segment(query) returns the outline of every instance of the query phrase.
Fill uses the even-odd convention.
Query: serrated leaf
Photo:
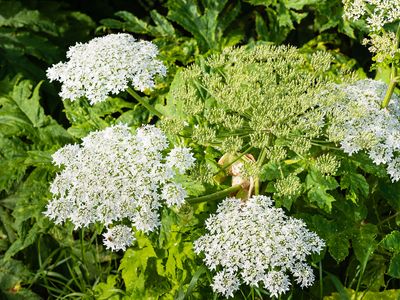
[[[117,278],[119,278],[115,275],[109,275],[106,282],[101,282],[97,284],[96,285],[93,289],[95,293],[96,297],[96,299],[101,300],[119,300],[120,298],[118,292],[118,291],[115,287],[117,283]]]
[[[219,41],[223,36],[223,32],[237,16],[239,10],[236,5],[227,5],[228,1],[226,0],[217,1],[211,0],[203,0],[201,5],[205,8],[201,10],[198,0],[170,0],[167,2],[168,12],[168,18],[176,22],[195,37],[202,51],[206,51],[209,49],[219,49],[220,45]],[[224,10],[224,16],[228,16],[226,18],[222,17],[222,13]]]
[[[18,284],[28,283],[28,282],[32,277],[32,272],[20,261],[12,259],[6,260],[2,257],[0,260],[0,290],[10,290]]]
[[[125,252],[120,264],[119,268],[122,272],[122,277],[126,286],[127,292],[131,293],[136,291],[144,293],[145,288],[146,276],[145,272],[147,267],[148,260],[153,257],[157,257],[153,247],[147,237],[137,234],[137,241],[138,245],[137,249],[129,249]]]
[[[65,110],[67,118],[70,120],[71,124],[67,131],[76,138],[81,138],[86,136],[89,132],[103,129],[111,125],[119,123],[122,121],[129,125],[138,125],[142,123],[146,123],[146,118],[147,114],[136,104],[128,102],[120,98],[108,98],[106,101],[98,103],[92,106],[84,98],[77,101],[64,101]]]
[[[311,218],[313,227],[322,238],[326,241],[330,255],[335,259],[338,263],[342,261],[348,256],[350,244],[349,239],[351,235],[347,228],[343,227],[339,227],[336,222],[328,220],[320,216],[314,216]]]
[[[332,202],[336,201],[334,197],[323,190],[318,188],[312,188],[312,189],[308,191],[307,195],[309,200],[311,203],[315,202],[320,208],[328,212],[330,212],[332,208]]]
[[[396,230],[394,230],[389,234],[384,237],[384,238],[380,243],[381,246],[387,250],[392,252],[399,253],[400,253],[400,231]]]
[[[149,32],[149,25],[145,22],[141,20],[131,13],[127,11],[120,11],[114,14],[119,17],[126,22],[123,24],[128,24],[129,27],[124,29],[130,29],[128,30],[137,33],[144,34]]]
[[[318,173],[312,170],[308,174],[305,181],[306,183],[306,188],[309,190],[307,194],[308,198],[310,202],[316,202],[319,207],[325,211],[330,212],[332,208],[332,202],[337,201],[334,197],[327,192],[328,190],[332,190],[338,187],[338,183],[333,177],[329,176],[330,177],[325,177]]]
[[[150,11],[150,15],[156,26],[153,31],[158,34],[155,36],[159,36],[172,38],[176,37],[176,33],[174,28],[172,24],[169,22],[167,18],[160,14],[155,10],[151,10],[153,11]]]
[[[349,191],[354,193],[359,197],[367,198],[369,194],[369,185],[364,176],[361,176],[363,175],[352,172],[348,172],[341,176],[341,178],[340,185],[341,189],[348,189]]]
[[[400,182],[396,182],[394,183],[386,181],[382,182],[382,180],[379,184],[378,189],[378,193],[382,199],[385,199],[395,210],[400,211],[400,203],[399,199],[400,187]]]

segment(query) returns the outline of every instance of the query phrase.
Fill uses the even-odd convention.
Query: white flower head
[[[69,99],[73,101],[81,97],[85,97],[90,100],[91,105],[103,101],[111,94],[116,94],[127,89],[130,85],[141,91],[147,89],[151,89],[155,86],[154,77],[157,74],[165,76],[166,69],[162,62],[156,59],[158,52],[157,46],[150,42],[146,41],[138,41],[130,35],[125,33],[117,33],[95,38],[85,44],[79,43],[69,48],[67,55],[68,61],[59,63],[54,65],[47,70],[47,77],[52,81],[60,81],[62,84],[60,95],[62,99]]]
[[[326,109],[331,117],[331,124],[328,130],[329,139],[334,142],[339,142],[343,151],[351,155],[360,151],[365,151],[376,165],[383,164],[387,165],[387,172],[393,181],[398,181],[400,178],[400,165],[398,162],[400,155],[400,98],[394,93],[387,109],[382,109],[380,105],[385,95],[388,86],[383,82],[370,79],[364,79],[351,84],[337,86],[340,93],[344,93],[344,98]]]
[[[108,225],[117,223],[123,220],[130,222],[133,227],[144,232],[154,231],[160,224],[158,210],[164,203],[168,206],[176,205],[181,206],[187,194],[182,186],[174,182],[176,174],[174,170],[182,168],[177,160],[175,165],[166,162],[165,152],[168,144],[165,135],[158,129],[151,125],[147,125],[140,128],[133,134],[128,126],[122,124],[109,127],[103,130],[92,132],[84,138],[81,145],[66,145],[53,155],[53,160],[56,165],[61,166],[61,172],[57,174],[50,188],[53,198],[48,204],[45,214],[57,224],[70,220],[77,228],[95,223]],[[111,228],[120,228],[115,226]]]
[[[385,25],[400,20],[400,0],[343,0],[344,6],[344,17],[348,19],[356,21],[364,17],[367,23],[367,26],[373,31],[378,31],[384,27]]]
[[[237,277],[234,273],[224,270],[217,273],[216,274],[213,279],[213,284],[212,282],[211,286],[214,291],[226,296],[227,297],[232,297],[234,296],[234,292],[239,289],[240,283],[239,279]]]
[[[103,234],[104,239],[103,242],[107,249],[111,249],[112,251],[116,251],[121,250],[125,251],[126,247],[128,247],[132,245],[132,244],[135,240],[134,234],[131,227],[129,227],[125,225],[116,225],[111,228],[110,229],[109,227],[107,232]]]
[[[254,196],[246,202],[233,198],[227,198],[219,205],[216,214],[210,216],[206,222],[208,233],[199,238],[194,244],[195,253],[205,253],[204,263],[212,270],[221,269],[214,277],[212,286],[213,290],[227,297],[232,296],[242,283],[252,286],[262,286],[274,296],[278,296],[288,291],[291,284],[289,274],[293,275],[296,281],[303,287],[311,285],[314,281],[314,275],[306,263],[307,257],[313,253],[318,253],[324,248],[324,242],[314,233],[308,230],[303,221],[286,216],[282,209],[274,208],[272,200],[265,196]]]
[[[177,169],[179,173],[183,173],[194,165],[195,159],[189,148],[175,147],[177,148],[172,149],[168,155],[167,158],[167,164],[170,166],[179,166],[179,169]]]

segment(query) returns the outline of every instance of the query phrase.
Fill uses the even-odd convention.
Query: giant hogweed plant
[[[153,75],[166,72],[161,63],[154,58],[158,50],[149,42],[137,42],[127,34],[106,36],[71,48],[68,54],[69,61],[50,68],[47,76],[63,83],[61,96],[65,99],[67,114],[78,125],[69,132],[84,139],[82,145],[67,145],[53,155],[53,161],[61,167],[51,186],[52,198],[48,205],[46,214],[58,222],[93,228],[93,223],[110,227],[104,235],[104,244],[113,250],[126,249],[136,238],[135,246],[125,252],[119,270],[126,291],[115,289],[122,286],[119,275],[110,275],[105,283],[98,284],[92,289],[97,297],[148,297],[183,298],[189,295],[199,299],[210,292],[208,279],[213,275],[211,286],[213,291],[227,297],[247,293],[253,298],[255,293],[278,296],[295,286],[291,279],[304,288],[315,281],[313,271],[305,261],[311,253],[320,253],[324,243],[298,219],[287,218],[283,210],[274,208],[269,197],[251,195],[270,194],[278,205],[301,218],[326,241],[330,255],[339,262],[348,256],[359,269],[355,274],[349,266],[346,285],[357,292],[365,287],[378,291],[386,282],[384,276],[387,262],[391,259],[387,273],[397,279],[398,250],[396,246],[397,232],[389,234],[394,217],[389,209],[398,209],[396,202],[386,188],[397,189],[390,181],[398,181],[397,145],[395,139],[398,133],[396,104],[398,100],[394,96],[389,112],[379,109],[379,100],[386,86],[374,81],[357,81],[351,73],[343,72],[335,66],[332,57],[325,53],[305,54],[292,47],[259,46],[227,50],[220,54],[199,61],[175,77],[166,106],[153,107],[129,86],[146,91],[154,86]],[[137,126],[134,104],[106,96],[126,90],[144,107],[161,120],[159,125],[168,135],[172,144],[183,147],[166,151],[167,142],[161,131],[151,126],[140,128],[133,136],[126,124]],[[330,259],[321,260],[322,256],[313,259],[320,267],[319,287],[323,286],[324,269],[336,270]],[[208,233],[204,235],[204,221],[215,208],[213,202],[229,195],[237,197],[226,199],[206,222]],[[198,165],[189,178],[184,172],[194,161],[186,146],[193,148]],[[212,271],[201,267],[201,257],[194,256],[193,241],[197,254],[204,253],[205,263]],[[244,250],[265,244],[257,255]],[[271,216],[276,216],[277,227],[265,223]],[[369,124],[373,133],[365,135],[364,124]],[[142,179],[134,185],[126,184],[136,176]],[[200,197],[186,199],[187,205],[182,203],[187,194]],[[255,224],[272,229],[265,231],[257,229]],[[109,189],[106,182],[119,178]],[[291,257],[292,247],[296,247],[296,258]],[[292,295],[299,295],[299,289],[292,289]],[[379,207],[371,214],[370,205]],[[162,284],[154,286],[154,277]],[[315,292],[304,291],[310,298]],[[328,278],[337,278],[331,273],[326,273]],[[354,245],[349,254],[349,241]],[[115,108],[121,117],[115,118]],[[243,225],[236,228],[235,221]],[[118,164],[108,163],[108,158]],[[85,64],[78,63],[84,57]]]
[[[163,154],[169,145],[161,130],[149,125],[139,128],[133,136],[126,125],[117,125],[94,132],[83,138],[82,146],[68,144],[53,154],[53,163],[62,167],[51,185],[52,199],[47,206],[46,214],[57,223],[72,222],[76,228],[89,226],[96,223],[108,227],[103,243],[112,250],[124,250],[138,238],[146,239],[145,235],[155,231],[160,227],[159,211],[164,201],[169,208],[182,206],[184,199],[193,192],[189,178],[182,176],[195,160],[187,147],[174,147],[165,157]],[[166,72],[163,66],[155,57],[157,50],[150,42],[138,42],[127,34],[113,34],[71,47],[67,55],[69,61],[52,66],[47,73],[50,79],[62,81],[61,97],[75,102],[80,97],[87,97],[92,104],[105,101],[109,94],[126,90],[151,112],[160,118],[164,116],[138,95],[130,86],[142,90],[154,87],[153,77],[158,73],[162,75]],[[226,261],[216,260],[215,264],[228,268],[229,277],[214,277],[213,290],[225,296],[230,296],[243,284],[254,286],[263,285],[267,292],[276,296],[288,291],[290,280],[285,271],[289,268],[291,273],[302,286],[310,286],[315,279],[310,268],[305,262],[308,254],[321,252],[324,243],[318,240],[316,234],[311,234],[308,241],[295,241],[301,237],[297,235],[290,236],[294,243],[304,244],[316,239],[315,246],[299,249],[298,257],[294,260],[289,256],[290,250],[281,255],[277,255],[277,246],[284,241],[268,238],[273,232],[258,232],[256,244],[271,243],[271,250],[267,252],[261,251],[263,265],[254,275],[242,275],[252,269],[255,262],[251,257],[247,267],[236,266],[238,260],[247,260],[246,255],[238,256],[234,253],[238,250],[226,248],[235,256]],[[241,186],[235,186],[225,191],[197,198],[190,198],[186,202],[195,204],[208,199],[212,200],[238,190]],[[301,222],[288,227],[288,232],[302,231],[305,224]],[[267,198],[260,198],[266,205],[256,202],[260,210],[267,209],[272,205]],[[226,278],[236,281],[231,287],[221,288]],[[165,276],[170,280],[169,261],[171,256],[167,256]],[[135,288],[128,292],[132,295],[149,295]],[[130,283],[123,268],[122,275],[127,287]],[[284,213],[280,212],[282,225],[286,221]],[[251,214],[242,216],[251,219],[243,222],[252,222]],[[241,235],[251,234],[246,227]],[[175,144],[185,144],[184,140],[179,141],[175,140]],[[204,251],[208,248],[199,247],[197,251]],[[179,277],[187,278],[186,271]],[[285,241],[285,232],[279,236]],[[239,208],[245,211],[252,206]],[[84,56],[85,64],[79,63]],[[161,210],[168,211],[168,207]],[[124,259],[121,266],[125,266]]]
[[[306,229],[304,223],[295,219],[287,219],[282,209],[274,210],[270,198],[250,195],[271,194],[277,205],[304,219],[327,243],[329,255],[339,262],[349,256],[359,265],[359,272],[348,271],[353,281],[346,284],[357,292],[364,286],[378,291],[385,283],[385,267],[378,269],[370,267],[379,262],[384,264],[391,259],[388,274],[396,278],[397,249],[387,245],[396,240],[396,231],[390,233],[392,216],[381,218],[397,207],[394,201],[384,199],[385,188],[398,179],[397,145],[394,140],[398,134],[397,100],[394,96],[389,111],[380,109],[380,101],[385,84],[373,81],[358,81],[351,72],[338,68],[329,54],[322,52],[307,55],[292,47],[259,45],[226,50],[196,63],[178,73],[170,89],[167,105],[153,107],[129,87],[148,88],[153,86],[152,76],[163,71],[153,46],[137,47],[137,41],[125,34],[107,36],[70,49],[68,62],[56,65],[48,71],[49,77],[63,82],[62,96],[77,102],[77,97],[86,96],[95,106],[105,101],[108,94],[127,90],[141,105],[160,118],[159,126],[167,133],[172,144],[192,147],[198,163],[191,173],[192,181],[186,175],[180,178],[180,183],[167,182],[174,177],[174,167],[180,174],[194,162],[188,148],[176,148],[164,159],[159,152],[167,148],[161,131],[145,127],[132,136],[125,124],[107,128],[84,137],[82,149],[76,145],[66,146],[52,156],[56,163],[65,167],[52,184],[53,199],[48,206],[47,214],[58,222],[69,220],[78,227],[97,222],[103,225],[111,225],[104,235],[104,244],[113,250],[126,249],[136,238],[137,244],[133,249],[128,249],[121,262],[120,270],[127,294],[133,297],[178,296],[196,295],[195,284],[204,285],[200,278],[207,270],[199,266],[200,258],[195,257],[192,244],[196,239],[196,253],[205,253],[205,264],[214,272],[211,289],[226,297],[233,296],[242,285],[242,293],[263,293],[277,297],[292,287],[291,276],[303,287],[310,286],[315,280],[312,269],[305,262],[309,254],[321,252],[324,243]],[[277,215],[282,225],[271,231],[260,231],[250,226],[266,220],[253,219],[257,216]],[[224,201],[206,223],[209,236],[197,239],[204,231],[202,224],[208,212],[213,210],[213,202],[229,195],[237,195]],[[98,285],[95,291],[106,296],[110,288],[118,286],[118,278],[113,274],[106,283]],[[101,174],[121,178],[118,189],[106,190]],[[131,166],[95,163],[98,156],[122,161],[133,159]],[[234,246],[241,243],[247,247],[261,246],[259,255],[252,256]],[[125,190],[123,182],[136,174],[144,181]],[[76,63],[87,51],[97,53],[81,68]],[[109,61],[111,67],[94,68],[108,54],[116,60]],[[143,58],[139,69],[136,56],[121,55],[128,48]],[[180,205],[181,209],[161,208],[161,200]],[[323,279],[322,256],[314,259],[314,263],[320,261],[320,287]],[[223,221],[231,218],[244,225],[237,228]],[[161,288],[150,285],[155,275],[163,284]],[[375,216],[368,213],[368,207],[380,204]],[[187,194],[201,197],[186,199],[187,205],[181,205]],[[91,89],[105,79],[102,90]],[[295,261],[290,254],[298,247]],[[230,241],[232,235],[240,237],[238,241]],[[349,241],[353,244],[353,252],[349,252]],[[372,133],[364,134],[368,128],[374,129]],[[104,142],[108,147],[96,146]]]
[[[398,204],[387,190],[388,186],[396,187],[399,173],[398,156],[398,96],[391,95],[392,101],[386,110],[380,107],[388,88],[384,83],[371,80],[358,80],[354,74],[338,69],[327,53],[304,54],[292,47],[262,46],[251,48],[228,49],[188,67],[177,74],[169,92],[167,106],[158,108],[165,116],[159,125],[173,136],[191,140],[193,144],[202,145],[206,153],[210,147],[220,153],[222,166],[218,167],[215,161],[200,162],[198,168],[205,179],[218,182],[228,174],[232,175],[233,166],[241,161],[240,177],[248,177],[248,182],[254,182],[253,193],[271,194],[279,205],[306,219],[316,232],[326,240],[329,253],[338,263],[348,257],[359,263],[359,271],[348,285],[358,291],[362,285],[378,290],[385,284],[383,260],[390,261],[387,273],[397,279],[397,255],[381,255],[385,250],[384,241],[398,231],[392,231],[390,223],[397,215]],[[372,267],[378,260],[383,267],[379,271]],[[353,248],[351,253],[349,248],[351,241]]]

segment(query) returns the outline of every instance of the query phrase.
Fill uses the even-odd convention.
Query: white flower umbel
[[[85,97],[90,100],[91,104],[103,101],[111,94],[116,94],[127,89],[130,85],[141,91],[154,88],[154,77],[157,73],[163,76],[166,74],[166,69],[162,62],[156,59],[158,52],[156,45],[147,41],[138,41],[129,34],[118,33],[120,34],[110,34],[106,36],[95,38],[85,44],[79,43],[69,48],[67,55],[68,61],[56,64],[47,70],[47,77],[52,81],[60,81],[62,84],[60,95],[62,99],[69,99],[73,101],[81,97]]]
[[[103,242],[107,249],[111,249],[112,251],[116,251],[121,250],[125,251],[126,247],[129,247],[134,241],[135,240],[132,228],[125,225],[115,225],[114,227],[110,228],[109,227],[107,232],[103,234],[104,239]]]
[[[384,27],[385,25],[400,20],[400,0],[343,0],[344,6],[344,16],[349,19],[356,21],[364,17],[366,21],[369,28],[373,31],[378,31]]]
[[[227,297],[232,296],[242,283],[252,286],[262,286],[275,297],[288,291],[291,284],[289,275],[292,275],[297,283],[302,287],[310,286],[314,281],[314,276],[311,269],[306,263],[307,256],[321,251],[325,243],[314,233],[308,230],[302,220],[287,217],[282,209],[274,208],[272,200],[265,196],[254,196],[246,202],[233,198],[227,198],[219,205],[216,214],[210,216],[206,223],[208,233],[198,239],[194,244],[195,253],[205,253],[204,263],[212,270],[220,270],[214,277],[212,286],[213,290]]]
[[[116,125],[100,131],[93,132],[83,139],[82,145],[67,145],[57,151],[53,156],[54,164],[63,168],[51,184],[51,191],[53,198],[48,204],[45,214],[57,224],[70,220],[77,228],[98,222],[105,225],[114,224],[123,221],[129,221],[133,227],[144,232],[150,232],[159,226],[158,208],[164,203],[168,206],[175,205],[180,206],[184,201],[186,193],[182,186],[174,182],[175,170],[182,172],[186,171],[193,163],[189,149],[184,150],[191,163],[184,161],[167,162],[164,154],[168,146],[167,140],[164,134],[156,127],[149,125],[137,129],[133,135],[127,125]],[[117,248],[110,246],[111,249]]]
[[[343,101],[336,102],[333,106],[328,108],[329,113],[331,116],[331,124],[328,130],[329,139],[334,142],[340,143],[343,150],[350,155],[360,151],[365,151],[376,165],[386,164],[388,173],[393,181],[398,181],[400,178],[400,165],[398,162],[400,158],[400,98],[394,94],[387,108],[381,109],[381,102],[385,95],[388,86],[383,82],[370,79],[366,79],[358,81],[353,84],[338,86],[339,92],[344,93]]]

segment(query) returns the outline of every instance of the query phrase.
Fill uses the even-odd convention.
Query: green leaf
[[[399,196],[398,198],[400,191],[400,182],[396,182],[394,183],[387,181],[380,181],[378,187],[378,194],[381,198],[386,200],[389,205],[393,207],[396,211],[400,211],[400,205]]]
[[[390,261],[388,272],[388,275],[395,278],[400,279],[400,253],[395,253],[397,254],[394,254]]]
[[[400,231],[396,230],[394,230],[389,234],[384,237],[384,238],[380,243],[381,246],[387,250],[392,252],[399,253],[400,253]]]
[[[332,208],[332,202],[336,201],[334,197],[325,191],[320,188],[313,188],[307,193],[308,199],[311,203],[315,202],[320,208],[328,212],[330,212]]]
[[[174,28],[172,24],[169,22],[167,18],[160,14],[155,10],[151,10],[153,11],[150,11],[150,15],[155,24],[157,25],[153,30],[155,36],[169,37],[172,38],[176,37],[176,33]]]
[[[334,221],[326,219],[320,216],[311,216],[312,224],[315,231],[327,242],[328,250],[331,255],[338,263],[344,260],[348,256],[350,244],[349,240],[351,236],[351,233],[347,227],[339,226],[343,224],[338,224]]]
[[[118,296],[118,291],[115,287],[117,283],[117,280],[118,276],[116,275],[108,275],[106,283],[102,282],[98,283],[93,289],[96,295],[96,299],[101,300],[105,300],[107,299],[112,300],[116,300],[120,299],[119,294]]]
[[[346,288],[346,294],[347,294],[346,298],[343,298],[342,294],[336,293],[332,293],[332,295],[324,297],[324,300],[341,300],[348,298],[346,299],[359,300],[390,300],[399,299],[400,295],[400,290],[386,290],[382,292],[373,292],[369,291],[361,292],[359,291],[357,294],[357,298],[355,298],[356,291],[352,290],[353,289]]]
[[[378,232],[377,226],[372,224],[365,224],[360,226],[359,231],[355,231],[355,235],[352,239],[352,242],[355,255],[358,261],[361,263],[368,261],[375,249],[377,245],[376,237]]]
[[[5,259],[8,260],[13,256],[22,250],[33,244],[36,240],[41,230],[41,229],[38,223],[35,223],[29,230],[26,236],[18,238],[9,248],[6,252],[5,255]]]
[[[325,177],[315,171],[311,170],[306,177],[306,186],[309,191],[307,192],[308,199],[311,203],[315,202],[322,209],[328,212],[330,212],[332,208],[332,202],[336,201],[334,197],[326,191],[331,190],[338,188],[338,184],[336,180],[331,176]]]
[[[129,249],[125,252],[124,256],[121,261],[119,268],[122,272],[122,277],[124,281],[126,288],[127,292],[131,293],[134,292],[144,293],[145,291],[146,274],[145,273],[147,266],[148,260],[153,257],[157,257],[153,247],[148,239],[144,236],[137,234],[136,236],[138,245],[137,249]]]
[[[239,5],[236,1],[231,4],[227,5],[228,1],[224,0],[217,1],[211,0],[202,0],[200,4],[198,0],[170,0],[167,2],[168,12],[168,18],[176,22],[195,37],[199,45],[201,50],[205,52],[210,49],[221,49],[220,40],[224,37],[223,32],[237,16],[240,10]],[[201,4],[203,9],[199,8]]]
[[[67,118],[71,121],[71,125],[68,131],[70,134],[77,138],[85,137],[89,132],[103,129],[111,125],[120,123],[122,122],[131,126],[138,127],[143,123],[147,123],[146,117],[147,115],[141,106],[133,103],[128,102],[120,98],[108,98],[106,101],[98,103],[92,106],[84,98],[77,101],[64,101],[65,110]]]
[[[340,185],[341,189],[348,189],[349,191],[354,193],[359,197],[367,198],[369,194],[369,185],[364,176],[361,176],[363,175],[352,172],[348,172],[341,176],[341,178]]]
[[[33,277],[32,272],[25,266],[23,262],[16,260],[11,259],[7,260],[0,258],[0,296],[1,294],[5,295],[6,299],[11,299],[20,300],[24,299],[29,300],[39,300],[41,299],[38,295],[31,291],[22,287],[22,285],[29,284]]]

